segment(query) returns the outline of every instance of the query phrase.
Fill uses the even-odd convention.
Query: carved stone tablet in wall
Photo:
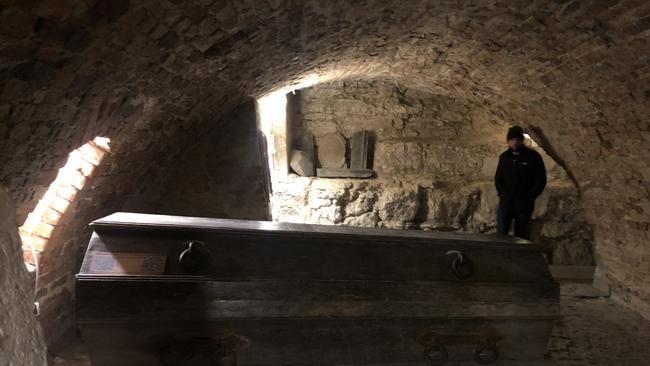
[[[369,139],[369,135],[368,131],[360,131],[353,134],[350,139],[350,147],[351,151],[350,158],[350,169],[368,169],[368,161]]]
[[[322,136],[317,139],[318,153],[318,157],[320,164],[323,168],[345,168],[345,162],[346,142],[342,135],[338,133],[333,133]]]

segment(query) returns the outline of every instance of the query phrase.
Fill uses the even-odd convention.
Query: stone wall
[[[317,150],[320,141],[332,134],[339,134],[347,139],[360,130],[370,131],[374,145],[374,164],[375,178],[362,180],[288,177],[280,182],[274,182],[274,219],[283,221],[377,227],[455,231],[491,232],[495,230],[496,209],[498,202],[493,181],[498,156],[505,148],[505,133],[509,124],[485,108],[462,99],[423,92],[384,82],[338,82],[305,89],[289,94],[290,128],[296,142],[306,133],[314,135]],[[545,193],[538,199],[532,225],[532,239],[549,245],[551,263],[593,265],[593,233],[583,214],[577,188],[562,168],[537,146],[545,161],[549,183]]]
[[[33,303],[34,281],[28,273],[22,258],[22,251],[15,218],[14,208],[8,193],[4,187],[0,184],[0,346],[0,364],[8,366],[47,366],[47,362],[45,340],[40,326],[33,312],[34,307]]]

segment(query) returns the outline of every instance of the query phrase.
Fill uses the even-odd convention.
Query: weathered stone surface
[[[379,220],[378,214],[375,212],[368,212],[357,216],[349,217],[345,218],[344,224],[349,226],[368,227],[376,227]]]
[[[553,247],[551,262],[556,264],[594,265],[593,245],[585,245],[593,241],[593,233],[591,225],[586,222],[577,192],[570,186],[555,186],[548,190],[548,200],[546,204],[546,211],[543,217],[543,225],[538,235],[538,241],[545,243]]]
[[[32,34],[34,25],[36,18],[35,16],[18,9],[9,7],[5,9],[0,9],[0,35],[3,35],[11,37],[20,38],[28,36]]]
[[[453,231],[468,230],[473,220],[474,213],[480,205],[480,201],[481,193],[477,187],[452,187],[444,189],[436,189],[435,187],[431,189],[427,189],[427,196],[428,220],[422,224],[423,228],[430,230]],[[487,211],[495,212],[494,207],[489,207]]]
[[[483,179],[493,179],[495,174],[499,159],[498,160],[498,156],[486,156],[483,160],[481,166],[480,177]],[[547,168],[548,170],[548,165]]]
[[[388,189],[383,192],[378,201],[378,213],[382,220],[382,226],[393,228],[406,228],[408,224],[413,222],[416,218],[420,207],[420,201],[417,189],[409,190]]]
[[[351,219],[368,214],[372,213],[374,205],[377,200],[377,193],[370,191],[354,191],[349,194],[351,194],[350,199],[345,208],[346,216]],[[373,221],[376,222],[377,220]]]
[[[423,169],[423,160],[424,156],[422,147],[419,143],[409,142],[399,142],[387,141],[385,142],[378,142],[376,147],[375,154],[374,170],[378,172],[378,176],[388,175],[389,176],[405,174],[412,175],[421,173]]]
[[[293,150],[290,160],[290,166],[294,172],[301,176],[314,176],[314,165],[308,153],[298,150]]]
[[[310,207],[307,205],[308,195],[308,191],[312,183],[311,178],[300,177],[296,178],[290,177],[285,177],[284,181],[274,182],[274,191],[272,209],[273,209],[272,216],[275,218],[282,217],[285,222],[305,223],[309,216]]]
[[[485,232],[491,232],[496,230],[496,212],[499,203],[499,199],[492,178],[488,181],[476,183],[476,188],[480,193],[480,203],[472,215],[473,219],[470,227],[472,231]]]
[[[274,218],[280,221],[331,224],[357,225],[369,227],[404,228],[430,230],[479,232],[494,233],[496,226],[496,212],[498,205],[498,198],[492,182],[477,182],[460,187],[440,184],[398,188],[390,182],[379,180],[357,180],[306,178],[289,179],[277,186],[280,190],[274,193]],[[552,184],[537,202],[532,225],[532,239],[549,245],[551,256],[548,260],[554,264],[579,265],[592,265],[594,260],[592,250],[593,234],[588,224],[584,221],[574,187]]]
[[[47,366],[45,340],[39,323],[32,311],[34,299],[34,286],[33,279],[28,274],[23,259],[17,224],[15,220],[13,205],[5,188],[0,184],[0,310],[0,365],[15,366]]]
[[[345,167],[345,163],[346,141],[339,133],[332,133],[320,136],[316,139],[318,151],[318,161],[323,168],[341,168]]]

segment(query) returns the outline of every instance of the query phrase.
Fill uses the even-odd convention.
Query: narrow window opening
[[[54,230],[67,210],[96,168],[110,151],[110,139],[106,137],[97,137],[70,153],[66,163],[59,171],[57,176],[31,213],[27,217],[24,223],[19,229],[25,263],[30,271],[38,271],[39,258],[46,248]]]

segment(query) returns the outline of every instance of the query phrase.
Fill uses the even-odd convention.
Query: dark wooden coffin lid
[[[224,219],[191,217],[118,212],[92,222],[90,226],[96,231],[116,229],[121,230],[183,230],[216,231],[230,234],[265,235],[271,231],[276,236],[299,236],[303,238],[314,238],[331,237],[364,239],[370,240],[419,242],[449,244],[460,244],[474,246],[527,250],[541,250],[542,246],[521,238],[490,234],[443,232],[408,230],[396,230],[377,228],[367,228],[326,225],[283,223],[263,221]]]

